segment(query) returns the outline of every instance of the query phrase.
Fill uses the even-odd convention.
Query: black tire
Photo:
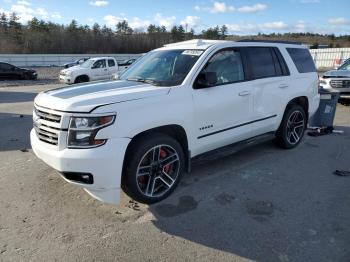
[[[78,76],[75,80],[74,83],[78,84],[77,83],[89,82],[89,78],[87,76],[83,75],[80,75],[82,76]]]
[[[276,137],[275,141],[277,144],[279,146],[286,149],[290,149],[296,147],[301,141],[304,135],[305,131],[307,127],[307,119],[305,111],[302,107],[296,104],[288,105],[279,128],[276,133]],[[289,122],[294,116],[300,116],[296,121],[296,123],[299,119],[300,126],[302,123],[302,128],[295,128],[299,125],[290,125]],[[298,139],[295,138],[298,137]]]
[[[160,133],[148,135],[143,136],[132,142],[128,150],[124,164],[122,183],[122,187],[128,196],[137,201],[142,203],[151,204],[158,202],[168,197],[174,190],[178,184],[184,171],[185,161],[183,150],[181,146],[177,140],[167,135]],[[151,175],[137,176],[141,164],[144,166],[151,166],[151,163],[143,164],[142,163],[152,151],[150,150],[160,146],[160,151],[170,150],[169,156],[176,153],[178,157],[178,161],[167,165],[161,165],[161,171],[157,170],[162,174],[157,174],[156,171],[150,171]],[[168,183],[172,185],[167,188],[166,192],[157,195],[155,194],[147,195],[148,189],[148,184],[150,184],[154,181],[160,189],[167,187],[160,177],[169,181],[169,176],[164,177],[163,170],[170,165],[174,172],[172,175],[173,182]],[[160,160],[165,160],[161,158],[161,151],[158,155]],[[140,180],[142,176],[143,181]],[[141,187],[147,187],[144,189]]]

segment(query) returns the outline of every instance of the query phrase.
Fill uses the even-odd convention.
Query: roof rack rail
[[[290,44],[301,45],[304,43],[300,42],[293,41],[273,40],[262,40],[246,39],[242,39],[237,41],[238,42],[256,42],[269,43],[273,43]]]

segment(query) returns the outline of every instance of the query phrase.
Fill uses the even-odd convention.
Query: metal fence
[[[10,63],[16,66],[24,67],[43,66],[61,66],[66,63],[72,62],[80,58],[87,57],[99,57],[103,56],[114,57],[118,62],[123,61],[128,59],[137,58],[141,56],[141,54],[83,54],[0,54],[0,61]]]
[[[350,58],[350,48],[326,48],[322,49],[311,49],[310,51],[315,63],[317,68],[333,68],[339,66],[345,59]]]
[[[19,66],[31,67],[32,66],[60,66],[66,63],[74,61],[80,58],[86,57],[90,57],[107,56],[115,57],[118,62],[124,60],[133,58],[137,58],[141,56],[141,54],[99,54],[101,55],[93,54],[0,54],[0,61],[7,62]],[[310,51],[315,62],[317,68],[332,68],[338,66],[341,62],[350,57],[350,48],[327,48],[323,49],[311,49]]]

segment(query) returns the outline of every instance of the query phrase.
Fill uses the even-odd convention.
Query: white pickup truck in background
[[[70,68],[61,70],[59,77],[60,82],[67,83],[65,84],[70,84],[86,82],[98,80],[103,80],[112,79],[112,75],[118,72],[118,64],[114,57],[99,57],[97,58],[93,58],[89,59],[80,65],[74,66]]]

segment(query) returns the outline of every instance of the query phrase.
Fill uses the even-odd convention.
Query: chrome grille
[[[350,88],[350,80],[331,80],[330,83],[331,87],[334,88]]]
[[[41,110],[35,108],[35,112],[38,118],[41,119],[48,121],[54,122],[56,123],[60,123],[61,119],[61,116],[59,115],[54,114],[47,112],[45,112]]]
[[[44,142],[54,145],[58,145],[58,137],[59,131],[57,130],[52,129],[43,125],[39,126],[34,123],[34,128],[39,139]]]
[[[33,116],[33,126],[37,136],[41,141],[52,145],[58,146],[59,142],[59,136],[61,132],[61,124],[62,116],[52,111],[54,110],[50,110],[39,107],[35,107],[34,109]]]

